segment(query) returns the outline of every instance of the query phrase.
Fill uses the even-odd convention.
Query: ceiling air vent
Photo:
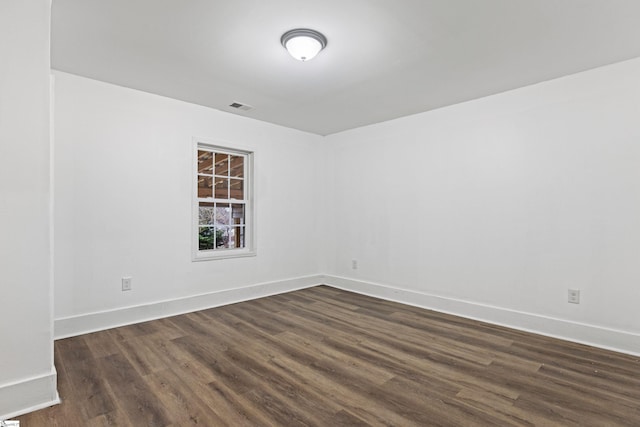
[[[249,111],[254,109],[255,108],[249,105],[245,104],[243,104],[238,102],[234,102],[229,105],[229,106],[235,109],[243,111]]]

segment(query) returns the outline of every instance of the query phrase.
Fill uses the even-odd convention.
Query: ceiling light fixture
[[[322,34],[314,30],[301,28],[288,31],[282,35],[281,40],[282,45],[286,48],[290,55],[296,59],[302,61],[306,61],[315,57],[320,51],[326,47],[327,43],[326,37]]]

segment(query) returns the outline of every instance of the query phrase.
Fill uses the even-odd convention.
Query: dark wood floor
[[[54,347],[62,404],[21,417],[21,427],[42,426],[273,426],[507,426],[511,425],[640,426],[640,363],[638,358],[393,303],[322,286],[276,296],[57,341]]]

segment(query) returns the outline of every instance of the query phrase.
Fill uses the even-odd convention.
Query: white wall
[[[326,138],[330,182],[328,196],[330,238],[325,251],[326,272],[344,286],[413,303],[422,299],[425,305],[573,339],[640,353],[640,317],[637,312],[640,294],[640,59],[638,59],[422,114],[337,134]],[[581,305],[567,304],[567,288],[579,288],[582,293]],[[351,259],[358,259],[359,269],[351,269]],[[606,338],[618,334],[619,341]]]
[[[55,386],[56,377],[53,365],[50,264],[49,153],[49,32],[50,4],[47,0],[30,1],[13,0],[0,2],[0,143],[0,313],[0,420],[28,409],[53,403],[57,398]]]
[[[321,137],[175,100],[55,71],[55,248],[55,300],[56,336],[62,336],[122,323],[160,316],[309,285],[303,278],[317,274],[320,254],[316,245],[319,229],[316,224],[320,201],[315,193],[320,164],[315,160],[321,149]],[[191,262],[192,140],[194,136],[210,138],[230,147],[241,147],[255,152],[255,179],[257,243],[257,257]],[[121,292],[121,276],[133,276],[133,291]]]

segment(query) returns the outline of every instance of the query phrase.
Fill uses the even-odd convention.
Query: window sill
[[[223,250],[208,252],[198,252],[192,255],[192,261],[194,262],[207,261],[225,259],[248,257],[256,256],[256,250],[251,250],[241,249],[235,250]]]

